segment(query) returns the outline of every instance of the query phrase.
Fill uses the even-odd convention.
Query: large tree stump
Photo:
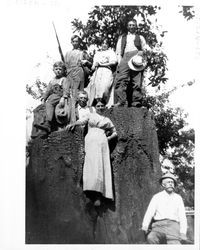
[[[144,243],[144,239],[143,234],[140,230],[143,217],[149,202],[153,194],[159,191],[159,187],[158,180],[161,174],[156,130],[153,118],[150,112],[145,108],[118,108],[107,111],[107,116],[110,117],[116,127],[118,135],[118,140],[116,145],[111,145],[111,158],[113,174],[113,182],[115,198],[115,202],[104,201],[101,207],[95,208],[88,198],[84,194],[79,184],[81,182],[82,170],[84,159],[84,141],[83,134],[80,128],[77,128],[74,133],[65,131],[53,132],[46,140],[35,139],[31,145],[30,158],[30,163],[27,168],[26,201],[26,243],[44,243],[48,244],[55,243],[69,244],[71,243],[94,244],[103,243],[110,244],[114,243],[119,244],[137,244]]]

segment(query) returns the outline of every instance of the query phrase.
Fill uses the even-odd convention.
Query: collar
[[[128,31],[127,35],[132,35],[133,36],[134,35],[135,37],[135,33],[131,33]]]
[[[78,110],[83,109],[89,108],[87,106],[87,104],[85,107],[81,107],[78,103],[78,108],[77,106]]]

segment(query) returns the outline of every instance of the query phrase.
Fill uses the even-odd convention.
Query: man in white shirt
[[[182,200],[181,196],[174,192],[174,190],[176,183],[176,179],[174,175],[170,173],[165,173],[160,180],[160,183],[164,189],[164,190],[154,195],[150,202],[144,217],[142,225],[142,229],[145,233],[147,237],[146,237],[148,244],[181,244],[180,241],[186,241],[187,222],[183,200]]]
[[[131,58],[137,54],[143,55],[143,51],[149,48],[147,45],[145,40],[143,36],[137,34],[137,20],[133,19],[127,22],[127,27],[128,33],[123,34],[119,37],[116,48],[116,53],[118,61],[118,68],[115,80],[115,94],[117,99],[117,103],[113,106],[123,106],[127,104],[127,99],[130,106],[137,106],[135,107],[141,106],[142,100],[142,90],[141,92],[142,84],[142,80],[143,70],[130,70],[128,63]],[[127,88],[129,92],[133,92],[132,93],[129,100],[129,96],[127,96]]]
[[[87,92],[83,90],[84,91],[79,91],[78,96],[78,103],[76,107],[76,118],[79,119],[83,119],[86,115],[87,117],[87,114],[91,112],[95,112],[95,108],[93,107],[88,107],[87,103],[88,101],[88,96]]]

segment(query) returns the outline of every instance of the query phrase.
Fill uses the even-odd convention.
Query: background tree
[[[149,78],[149,84],[153,86],[157,86],[161,83],[166,83],[167,79],[165,73],[167,69],[166,64],[167,56],[159,49],[162,45],[162,42],[158,42],[158,37],[164,37],[166,31],[162,31],[156,28],[155,23],[155,16],[160,7],[154,6],[95,6],[92,11],[87,15],[89,15],[87,23],[84,25],[79,19],[75,19],[71,22],[75,33],[77,31],[82,38],[84,43],[89,45],[92,44],[100,45],[102,38],[109,38],[112,48],[115,49],[118,38],[122,33],[126,32],[127,21],[131,18],[141,19],[140,20],[138,27],[137,33],[144,36],[148,44],[152,51],[147,54],[148,67],[150,71]]]
[[[174,170],[178,177],[179,177],[177,190],[182,196],[185,202],[185,205],[189,207],[194,207],[194,142],[194,129],[186,127],[188,126],[186,121],[187,115],[182,109],[178,108],[171,108],[169,101],[169,96],[173,93],[178,89],[177,87],[173,88],[173,89],[155,96],[146,95],[146,99],[147,105],[154,115],[157,131],[160,155],[162,155],[164,159],[169,159],[173,164],[175,168]],[[188,84],[183,84],[180,88],[184,88],[193,84],[195,84],[191,82],[187,83]]]

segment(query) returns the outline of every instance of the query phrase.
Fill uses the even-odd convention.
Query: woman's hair
[[[79,43],[83,42],[81,41],[83,40],[79,37],[81,36],[75,35],[74,34],[71,38],[71,42],[73,42],[74,39],[77,38],[79,39]]]
[[[98,102],[99,103],[100,102],[105,105],[107,104],[105,99],[103,98],[95,98],[93,102],[93,105],[91,106],[96,106]]]
[[[58,61],[53,64],[53,69],[56,67],[60,67],[64,70],[66,70],[66,66],[64,62],[60,61]]]
[[[101,46],[106,40],[106,42],[109,48],[110,46],[110,41],[108,37],[103,37],[101,40]]]

